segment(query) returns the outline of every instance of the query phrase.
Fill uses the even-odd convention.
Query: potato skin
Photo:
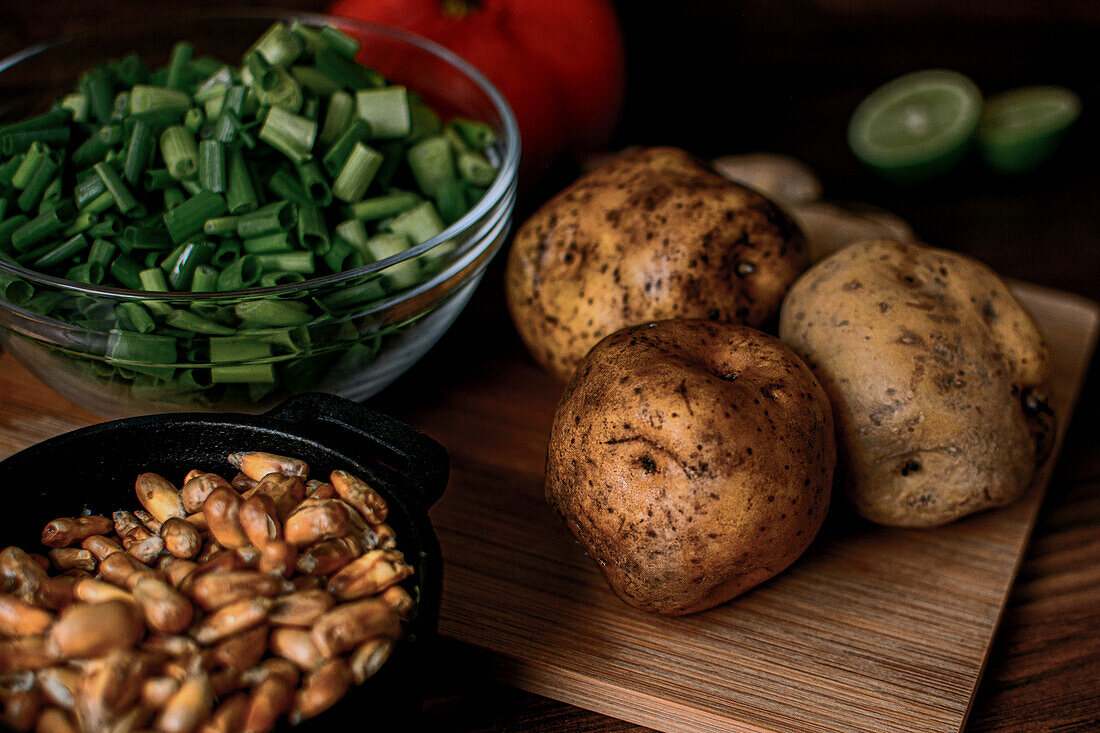
[[[538,210],[518,231],[509,255],[505,279],[509,308],[520,335],[538,362],[565,381],[583,356],[601,338],[625,326],[674,317],[698,318],[760,326],[774,316],[790,284],[808,265],[807,246],[799,229],[777,206],[758,193],[720,177],[679,148],[650,148],[627,153],[581,178]]]
[[[676,319],[630,327],[606,337],[584,358],[559,403],[551,431],[546,472],[547,499],[602,570],[615,593],[637,609],[669,615],[694,613],[724,602],[785,569],[809,546],[827,512],[836,456],[831,411],[825,393],[803,362],[775,338],[750,328],[707,321]]]
[[[884,240],[852,244],[813,266],[792,288],[781,311],[780,336],[811,366],[833,403],[845,492],[859,514],[877,523],[911,527],[938,526],[979,510],[1012,502],[1027,488],[1036,467],[1047,455],[1055,427],[1048,402],[1050,367],[1048,351],[1034,323],[994,272],[976,260],[948,251]]]

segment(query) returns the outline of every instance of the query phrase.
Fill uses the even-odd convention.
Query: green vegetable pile
[[[446,122],[413,93],[354,61],[360,44],[334,28],[277,22],[248,50],[240,67],[196,55],[192,43],[176,43],[167,66],[153,71],[135,54],[97,67],[81,77],[77,89],[40,116],[0,127],[0,259],[75,282],[149,292],[209,293],[290,284],[393,257],[437,235],[470,210],[498,173],[487,154],[496,140],[491,126],[458,117]],[[357,332],[342,316],[434,275],[452,244],[447,243],[344,286],[290,296],[197,301],[106,299],[46,289],[0,270],[0,298],[20,307],[106,336],[106,342],[73,351],[102,354],[92,368],[98,378],[129,383],[142,398],[186,394],[185,400],[220,402],[227,387],[258,401],[279,386],[303,388],[333,359],[303,365],[298,357],[318,355],[310,341],[351,341],[370,352],[385,334]]]

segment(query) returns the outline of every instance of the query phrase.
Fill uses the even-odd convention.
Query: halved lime
[[[981,115],[981,94],[976,85],[966,76],[952,71],[935,69],[910,73],[883,85],[861,102],[851,118],[848,129],[848,145],[859,159],[885,177],[900,182],[917,182],[945,172],[964,157]]]
[[[982,158],[990,168],[1003,173],[1020,173],[1033,169],[1050,157],[1081,112],[1081,100],[1074,92],[1063,87],[1053,86],[1034,86],[1010,90],[991,97],[984,107],[978,131],[978,140]]]

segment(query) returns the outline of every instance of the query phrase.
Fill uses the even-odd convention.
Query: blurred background
[[[870,203],[903,217],[925,242],[975,255],[1004,275],[1100,299],[1100,128],[1100,3],[1087,0],[695,0],[688,2],[617,1],[615,5],[626,46],[626,91],[620,120],[608,149],[640,144],[678,145],[704,157],[756,151],[779,151],[806,161],[821,178],[826,198]],[[971,730],[1004,730],[1003,719],[1025,705],[1030,719],[1042,721],[1046,710],[1077,712],[1059,730],[1093,730],[1100,708],[1097,586],[1078,579],[1060,597],[1075,599],[1066,606],[1049,597],[1051,579],[1076,569],[1047,563],[1047,552],[1062,546],[1044,538],[1074,532],[1100,521],[1100,456],[1095,448],[1100,429],[1099,371],[1094,364],[1047,501],[1048,506],[1018,583],[971,721]],[[864,169],[847,148],[844,131],[855,106],[877,86],[907,72],[937,66],[968,74],[986,95],[1030,84],[1062,84],[1081,96],[1084,112],[1056,157],[1034,173],[1010,177],[993,174],[972,159],[942,179],[907,188],[887,185]],[[432,720],[450,730],[514,730],[537,725],[556,730],[634,730],[565,706],[494,685],[487,688],[473,672],[460,682],[437,683]],[[194,0],[173,5],[162,0],[6,0],[0,8],[0,56],[62,34],[144,16],[226,6],[221,0]],[[500,348],[497,341],[518,342],[503,306],[502,258],[497,259],[466,313],[426,359],[396,385],[402,395],[434,369],[475,369],[469,350]],[[559,159],[525,192],[517,212],[517,223],[578,174],[575,160]],[[1082,665],[1029,678],[1032,659],[1042,659],[1046,642],[1074,648]],[[326,0],[244,1],[235,5],[323,12]],[[1100,544],[1095,529],[1082,537],[1076,562],[1100,564]],[[416,390],[417,399],[432,400],[432,389]]]

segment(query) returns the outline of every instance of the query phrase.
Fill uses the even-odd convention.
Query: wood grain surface
[[[469,380],[456,380],[428,407],[406,417],[449,447],[453,457],[452,484],[432,514],[443,544],[446,572],[440,633],[491,652],[494,676],[527,690],[665,731],[959,731],[967,717],[992,639],[1049,477],[1049,462],[1021,502],[932,531],[911,531],[874,527],[837,508],[809,552],[785,573],[725,606],[686,618],[658,618],[629,608],[611,594],[596,568],[546,506],[542,487],[547,435],[560,385],[531,367],[512,366],[504,373],[479,373]],[[1075,400],[1097,335],[1098,309],[1085,300],[1022,284],[1015,291],[1034,316],[1052,347],[1056,410],[1066,417]]]
[[[1100,77],[1094,72],[1100,34],[1100,5],[1068,0],[961,3],[927,0],[852,3],[847,0],[700,0],[679,4],[617,1],[628,52],[628,90],[617,144],[677,144],[704,155],[778,149],[804,159],[821,175],[829,198],[872,202],[905,218],[927,241],[978,256],[1003,274],[1100,299],[1100,179],[1095,172],[1100,149],[1096,111],[1100,102]],[[1097,731],[1100,719],[1100,363],[1095,359],[1010,598],[966,730],[1006,733]],[[1023,178],[997,178],[970,164],[935,185],[915,189],[886,187],[862,170],[843,145],[844,127],[853,107],[873,86],[901,73],[927,67],[951,67],[969,74],[989,93],[1026,83],[1063,83],[1082,95],[1086,112],[1062,155],[1043,171]],[[424,730],[636,733],[644,728],[493,681],[485,654],[470,645],[442,640],[425,672]],[[519,343],[504,312],[498,260],[465,313],[434,350],[371,405],[405,418],[424,413],[451,379],[508,377],[538,391],[545,382]],[[0,3],[0,55],[67,33],[117,21],[180,11],[156,0],[42,0],[32,3]],[[6,357],[0,358],[0,453],[99,418],[59,397]],[[549,175],[544,185],[520,203],[520,219],[572,177],[569,169]],[[235,4],[321,10],[326,0],[240,0]],[[493,400],[481,410],[508,416],[523,408]],[[525,437],[503,439],[497,451],[526,450]],[[685,114],[682,101],[714,102],[698,114]],[[222,6],[220,0],[189,0],[188,8]],[[534,398],[530,410],[544,409],[546,403]],[[675,92],[654,98],[653,89]]]

